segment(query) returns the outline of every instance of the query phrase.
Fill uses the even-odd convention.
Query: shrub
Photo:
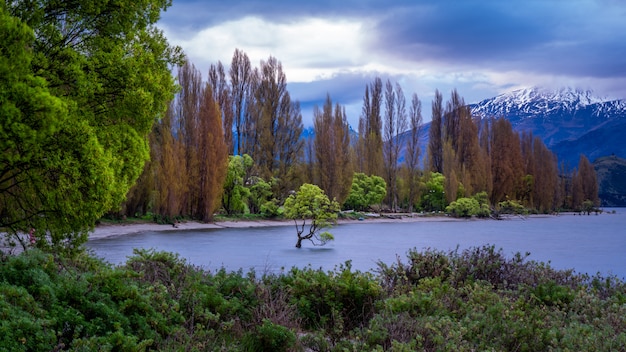
[[[506,200],[499,203],[498,204],[500,213],[505,214],[526,215],[528,214],[528,210],[521,204],[517,201],[513,200]]]
[[[267,319],[259,326],[257,326],[254,332],[247,333],[244,338],[243,343],[245,350],[250,351],[273,351],[278,352],[283,351],[287,351],[295,345],[296,339],[295,333],[286,327],[273,323]]]
[[[460,198],[450,204],[446,208],[446,213],[453,215],[455,217],[461,217],[468,218],[478,214],[480,209],[480,205],[476,199],[470,198]]]
[[[292,268],[288,275],[283,278],[284,284],[288,286],[292,294],[292,301],[297,307],[305,327],[316,330],[322,329],[333,338],[336,338],[344,333],[357,327],[365,325],[374,313],[374,307],[376,300],[382,296],[382,289],[373,279],[371,274],[358,271],[352,271],[349,261],[334,271],[326,272],[309,268],[302,269]]]

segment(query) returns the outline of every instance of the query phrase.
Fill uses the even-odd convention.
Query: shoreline
[[[126,224],[122,223],[110,224],[111,223],[97,225],[94,230],[89,233],[88,240],[94,240],[127,235],[145,232],[161,232],[194,230],[261,227],[294,226],[293,220],[277,220],[265,219],[263,220],[238,220],[218,221],[209,223],[205,223],[194,221],[186,221],[176,224],[176,228],[171,224],[160,224],[148,222]],[[576,216],[581,214],[570,212],[563,212],[556,214],[506,215],[497,220],[492,218],[456,218],[440,214],[433,215],[417,213],[377,214],[372,213],[361,220],[353,219],[338,219],[336,225],[347,224],[396,223],[437,222],[479,221],[524,220],[535,218],[555,217],[564,216]]]
[[[266,220],[242,220],[222,221],[207,223],[192,221],[179,222],[176,227],[171,224],[144,223],[124,224],[101,224],[96,226],[94,230],[90,232],[88,240],[94,240],[127,235],[145,232],[161,232],[211,229],[242,228],[265,227],[288,226],[294,226],[293,220]],[[349,219],[341,219],[337,220],[337,225],[346,224],[358,224],[387,223],[391,222],[395,223],[402,222],[410,223],[417,222],[439,222],[462,221],[472,221],[478,219],[467,219],[455,218],[444,216],[425,216],[416,214],[412,216],[405,215],[381,216],[375,216],[364,218],[363,220]]]

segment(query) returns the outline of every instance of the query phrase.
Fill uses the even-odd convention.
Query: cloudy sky
[[[346,106],[350,123],[356,127],[360,112],[365,85],[377,76],[400,83],[406,95],[417,93],[422,101],[424,120],[430,120],[430,105],[435,89],[442,91],[445,99],[455,87],[469,104],[515,89],[534,86],[553,87],[568,86],[594,90],[597,95],[622,99],[626,98],[626,2],[622,0],[327,0],[304,1],[284,0],[253,1],[249,0],[173,0],[173,4],[163,15],[159,25],[171,43],[182,47],[192,63],[206,76],[210,64],[220,61],[228,67],[236,47],[246,52],[255,66],[272,55],[282,62],[291,96],[301,102],[305,126],[312,122],[312,106],[322,104],[327,92],[334,101]]]

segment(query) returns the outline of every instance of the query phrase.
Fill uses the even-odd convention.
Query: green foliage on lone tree
[[[291,195],[285,200],[284,207],[284,216],[289,219],[293,219],[296,227],[298,239],[296,244],[296,248],[301,248],[301,244],[303,240],[309,240],[315,245],[323,245],[335,238],[330,233],[322,230],[329,227],[337,218],[337,214],[340,209],[338,202],[329,200],[322,189],[315,185],[309,184],[303,184],[296,193]],[[311,221],[307,234],[305,230],[307,220]],[[302,221],[300,225],[297,221]]]
[[[368,176],[363,173],[354,173],[351,189],[347,198],[344,204],[344,208],[349,209],[353,209],[359,211],[367,210],[372,205],[381,203],[386,194],[386,183],[383,178],[375,175]]]
[[[166,0],[124,1],[82,1],[79,5],[53,1],[29,2],[23,1],[5,2],[0,8],[0,152],[0,227],[14,243],[18,241],[24,246],[23,234],[35,229],[36,243],[40,248],[55,247],[71,248],[85,241],[87,233],[103,213],[119,205],[141,172],[149,154],[147,136],[153,124],[164,112],[175,91],[175,83],[168,66],[183,61],[179,48],[170,47],[161,31],[154,27],[162,11],[170,5]]]

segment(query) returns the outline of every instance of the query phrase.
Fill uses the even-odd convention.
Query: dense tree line
[[[554,155],[538,137],[514,131],[509,121],[503,118],[478,119],[472,116],[470,108],[455,89],[446,102],[437,90],[431,105],[431,121],[428,146],[425,151],[420,150],[423,124],[421,99],[412,93],[409,107],[400,84],[376,78],[365,87],[358,134],[353,133],[348,124],[345,109],[328,94],[322,107],[314,106],[313,119],[314,136],[309,139],[302,138],[303,123],[298,102],[291,100],[281,62],[272,57],[253,68],[245,52],[235,50],[228,74],[221,63],[210,66],[207,84],[202,83],[201,75],[188,63],[179,69],[178,79],[181,89],[166,117],[156,125],[151,139],[153,160],[146,172],[151,174],[151,180],[143,176],[137,187],[143,200],[135,200],[132,192],[123,212],[131,216],[151,211],[164,218],[189,217],[207,221],[213,216],[207,212],[222,210],[225,214],[258,213],[271,216],[281,215],[281,206],[288,195],[304,183],[314,183],[345,208],[367,209],[372,206],[390,211],[445,210],[447,205],[462,198],[470,199],[476,195],[496,212],[516,204],[532,211],[547,213],[564,209],[582,210],[597,205],[597,185],[592,166],[583,158],[577,170],[563,174]],[[368,193],[374,185],[353,187],[362,176],[380,177],[385,187],[384,198],[368,204],[355,203],[354,199],[369,198],[349,194],[355,189]],[[215,107],[200,115],[200,107],[204,101]],[[212,135],[210,141],[201,142],[197,135]],[[215,185],[202,184],[199,180],[214,180]],[[213,208],[200,205],[206,198]],[[212,150],[213,156],[198,156]],[[230,166],[225,153],[232,154]],[[222,199],[220,204],[208,199]]]

